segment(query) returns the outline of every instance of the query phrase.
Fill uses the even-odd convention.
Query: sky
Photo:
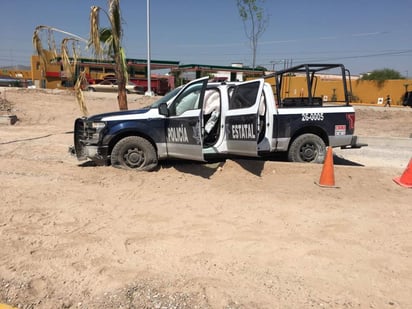
[[[268,18],[267,28],[259,39],[256,64],[270,69],[283,69],[286,64],[296,65],[304,63],[343,63],[354,75],[387,68],[396,70],[406,77],[412,76],[412,0],[348,0],[344,1],[332,0],[290,0],[286,1],[266,0],[260,4]],[[235,0],[150,0],[150,47],[152,60],[178,61],[182,64],[203,64],[229,66],[233,63],[242,63],[246,66],[252,66],[252,52]],[[16,0],[2,1],[0,20],[0,66],[30,65],[30,56],[35,53],[32,43],[32,36],[36,26],[45,25],[63,30],[87,39],[89,35],[89,15],[91,6],[96,5],[108,10],[107,0]],[[127,58],[147,59],[147,0],[120,0],[124,34],[123,43]],[[107,17],[101,13],[101,26],[108,26]],[[56,32],[55,39],[58,45],[65,36]],[[86,45],[79,47],[82,55],[87,55]],[[47,38],[45,34],[43,44],[47,45]]]

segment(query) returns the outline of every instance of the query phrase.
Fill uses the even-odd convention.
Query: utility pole
[[[153,96],[153,93],[151,87],[151,57],[150,38],[150,0],[147,0],[147,86],[148,84],[147,90],[145,94],[147,96]]]

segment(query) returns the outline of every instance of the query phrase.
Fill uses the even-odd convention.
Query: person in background
[[[386,108],[387,104],[390,108],[391,106],[391,98],[389,94],[388,94],[385,101],[385,105],[384,105]]]

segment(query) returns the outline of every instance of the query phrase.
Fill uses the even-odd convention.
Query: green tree
[[[261,66],[257,66],[256,69],[263,71],[264,72],[269,70],[265,67]]]
[[[404,78],[398,71],[391,69],[385,68],[383,69],[377,70],[373,70],[373,71],[362,76],[361,80],[367,80],[374,81],[377,83],[378,87],[382,87],[387,79],[388,80],[404,79]]]
[[[126,86],[128,77],[125,53],[121,45],[123,33],[122,30],[121,23],[120,0],[109,0],[109,9],[107,14],[105,11],[110,23],[110,28],[101,28],[99,24],[99,18],[101,8],[97,6],[92,6],[90,14],[90,39],[89,46],[92,46],[95,52],[96,56],[104,56],[113,59],[115,63],[115,73],[118,85],[118,104],[120,110],[128,110]]]
[[[259,39],[266,29],[269,20],[268,15],[266,15],[263,8],[258,5],[266,0],[236,0],[239,13],[240,17],[241,17],[246,35],[250,42],[252,51],[252,67],[254,70],[256,63],[256,58],[258,43]]]
[[[371,80],[382,81],[394,79],[404,79],[404,78],[398,71],[391,69],[386,68],[379,70],[375,70],[362,76],[361,80]]]

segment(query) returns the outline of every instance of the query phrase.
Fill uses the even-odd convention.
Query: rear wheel
[[[292,143],[289,149],[288,156],[288,160],[292,162],[302,162],[321,163],[325,160],[326,148],[324,141],[318,136],[314,134],[307,133],[300,136],[295,139]]]
[[[156,151],[153,145],[147,140],[141,137],[135,136],[130,136],[122,139],[115,145],[112,151],[111,156],[111,165],[115,167],[120,168],[131,170],[148,171],[155,169],[158,163]]]

